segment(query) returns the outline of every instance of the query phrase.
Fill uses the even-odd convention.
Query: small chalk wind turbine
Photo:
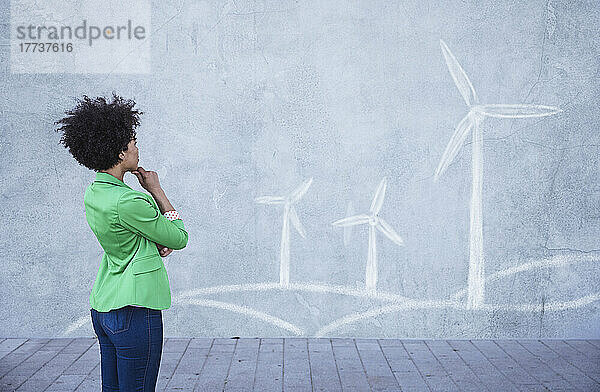
[[[300,221],[294,206],[303,196],[311,185],[313,177],[305,181],[287,196],[263,196],[255,198],[255,202],[262,204],[280,205],[281,203],[284,207],[280,254],[280,284],[286,287],[289,287],[290,251],[290,220],[295,228],[302,237],[306,239],[306,233]]]
[[[507,118],[527,118],[548,116],[561,112],[561,109],[551,106],[527,104],[481,104],[471,82],[463,69],[444,41],[440,40],[441,47],[446,64],[457,88],[469,108],[469,112],[458,124],[442,156],[434,175],[434,181],[437,181],[452,162],[462,147],[468,134],[472,129],[472,190],[470,210],[470,252],[468,282],[468,291],[467,308],[476,308],[483,304],[484,298],[484,260],[482,222],[482,181],[483,177],[482,146],[482,135],[481,124],[486,117]]]
[[[361,214],[355,215],[338,220],[332,223],[333,226],[345,227],[368,223],[369,227],[368,257],[366,268],[366,289],[373,292],[376,291],[377,276],[376,233],[375,229],[377,229],[395,243],[402,246],[404,243],[402,239],[389,224],[378,215],[383,204],[387,183],[387,179],[385,176],[381,181],[376,191],[370,207],[369,214]]]

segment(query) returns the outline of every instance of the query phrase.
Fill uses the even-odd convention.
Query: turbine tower
[[[263,196],[255,198],[255,202],[262,204],[271,204],[275,205],[282,204],[284,205],[283,223],[281,240],[280,255],[280,284],[289,288],[290,245],[290,231],[289,224],[290,220],[295,228],[302,237],[306,238],[305,231],[299,219],[293,204],[299,201],[311,185],[313,177],[304,182],[289,195],[285,197],[279,196]]]
[[[470,210],[470,252],[468,282],[468,291],[467,308],[476,308],[483,304],[484,298],[484,259],[482,226],[483,222],[482,211],[482,181],[483,177],[482,138],[481,124],[485,117],[510,118],[525,118],[549,116],[562,111],[558,108],[550,106],[526,104],[480,104],[479,100],[471,82],[465,72],[444,41],[440,40],[441,47],[447,66],[456,86],[469,108],[467,115],[460,121],[445,150],[434,175],[434,181],[437,181],[452,162],[463,145],[468,134],[472,129],[472,190]]]
[[[399,245],[404,244],[402,239],[389,224],[378,215],[383,203],[387,184],[387,178],[385,177],[381,180],[371,204],[369,214],[360,214],[344,218],[333,222],[331,225],[345,227],[368,223],[369,227],[368,257],[366,268],[366,289],[373,292],[376,291],[377,277],[376,242],[376,228],[392,241]]]

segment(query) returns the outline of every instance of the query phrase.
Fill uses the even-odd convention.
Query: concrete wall
[[[165,336],[530,337],[600,337],[598,128],[599,68],[599,3],[560,1],[240,1],[152,2],[152,74],[12,74],[8,46],[0,46],[1,91],[0,178],[2,266],[0,336],[92,336],[88,298],[103,251],[84,219],[83,193],[95,174],[78,164],[60,144],[52,123],[74,104],[74,97],[118,94],[135,99],[144,113],[138,133],[141,166],[158,172],[169,199],[181,214],[189,233],[189,245],[166,258],[174,305],[163,312]],[[443,38],[470,78],[482,103],[537,104],[559,107],[563,112],[540,118],[487,118],[482,123],[482,198],[485,289],[483,306],[468,307],[472,145],[470,133],[452,164],[435,182],[433,176],[456,126],[469,110],[453,81],[439,44]],[[380,214],[405,242],[401,247],[376,231],[378,281],[375,292],[365,290],[369,224],[347,230],[330,224],[350,213],[367,213],[378,185],[385,176],[388,184]],[[286,195],[310,177],[314,182],[295,207],[307,238],[290,228],[290,286],[280,288],[280,242],[284,207],[255,203],[256,196]],[[2,1],[2,43],[9,44],[9,3]],[[124,180],[135,189],[143,190],[129,173]]]

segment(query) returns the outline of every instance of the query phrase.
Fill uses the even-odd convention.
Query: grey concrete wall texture
[[[0,136],[1,247],[2,251],[0,336],[93,336],[88,298],[103,251],[86,222],[82,195],[95,174],[77,163],[60,144],[52,123],[83,94],[109,96],[112,91],[135,100],[144,114],[137,134],[141,166],[158,172],[164,190],[183,218],[189,233],[189,246],[164,258],[173,295],[173,307],[163,312],[165,336],[334,336],[411,338],[600,337],[600,191],[598,154],[600,41],[600,4],[594,1],[249,1],[152,2],[152,74],[11,74],[8,46],[0,46],[2,126]],[[452,79],[439,44],[442,38],[469,76],[481,102],[557,106],[563,112],[538,118],[486,118],[482,124],[483,183],[482,188],[485,291],[482,307],[467,307],[473,145],[470,133],[451,165],[436,182],[433,176],[454,130],[469,109]],[[368,213],[375,191],[385,176],[388,183],[379,216],[391,225],[405,243],[401,247],[376,230],[377,272],[376,292],[365,290],[369,224],[344,229],[331,223],[352,214]],[[306,233],[305,239],[291,225],[289,286],[280,286],[280,247],[284,207],[255,203],[256,196],[288,194],[310,177],[314,180],[295,208]],[[9,3],[2,1],[2,39],[9,42]],[[135,189],[144,190],[129,172],[124,180]]]

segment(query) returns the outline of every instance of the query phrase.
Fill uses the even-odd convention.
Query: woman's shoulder
[[[129,210],[127,209],[136,210],[141,207],[146,206],[146,203],[152,205],[150,206],[155,207],[155,203],[152,197],[147,193],[131,189],[127,189],[119,197],[117,203],[119,210]]]
[[[125,189],[121,194],[119,198],[119,200],[131,200],[139,198],[142,198],[148,200],[152,197],[150,195],[144,192],[133,189]]]

